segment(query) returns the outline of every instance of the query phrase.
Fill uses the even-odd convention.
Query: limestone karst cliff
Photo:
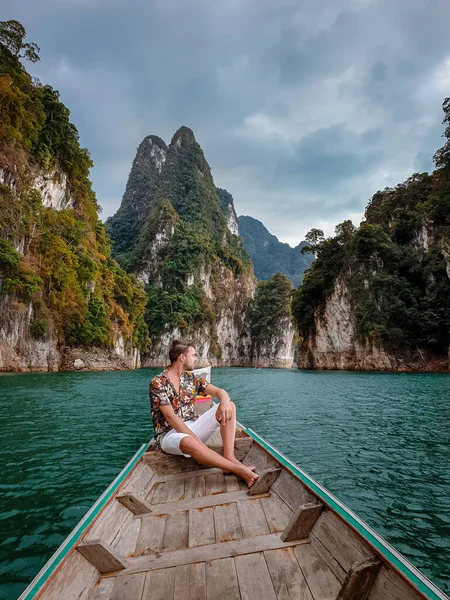
[[[92,164],[87,150],[80,147],[76,128],[70,121],[70,112],[59,99],[58,91],[31,78],[17,56],[24,45],[25,31],[18,22],[3,23],[3,35],[0,47],[0,371],[132,368],[140,365],[140,351],[148,345],[148,331],[143,318],[145,302],[144,290],[135,277],[124,272],[110,254],[110,244],[98,215],[99,207],[89,179],[89,171]]]
[[[237,219],[232,196],[225,190],[215,187],[211,172],[202,150],[190,129],[183,127],[177,131],[168,147],[158,138],[149,135],[139,146],[120,209],[105,225],[113,241],[114,254],[122,266],[133,273],[144,283],[148,299],[146,319],[152,341],[149,351],[143,358],[143,365],[158,366],[167,364],[167,349],[173,336],[194,340],[200,362],[216,365],[251,365],[255,360],[250,315],[256,283],[251,262],[238,235]],[[266,353],[272,366],[291,366],[293,341],[284,331],[289,325],[280,322],[278,344],[273,341]],[[126,222],[132,223],[133,237],[126,228]],[[154,150],[155,138],[158,146],[158,155]]]
[[[299,368],[413,371],[449,371],[450,349],[450,99],[444,102],[447,143],[435,154],[436,170],[431,174],[415,174],[402,184],[376,193],[367,206],[364,220],[357,229],[348,220],[336,227],[336,236],[325,239],[318,230],[312,231],[309,240],[317,258],[294,297],[293,310],[300,337],[298,363]]]

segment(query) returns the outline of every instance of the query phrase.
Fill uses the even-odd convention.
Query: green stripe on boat
[[[386,541],[324,487],[264,439],[251,429],[240,425],[248,435],[256,441],[270,454],[294,474],[320,498],[334,510],[366,540],[372,544],[382,556],[400,572],[409,581],[430,600],[449,600],[449,597],[440,590]]]
[[[21,595],[18,600],[31,600],[41,589],[55,570],[79,540],[89,526],[117,490],[120,485],[145,452],[149,444],[143,444],[141,447],[108,487],[69,535],[53,556],[48,561],[30,584]]]

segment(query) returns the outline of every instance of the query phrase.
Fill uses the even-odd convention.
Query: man
[[[155,441],[162,451],[171,454],[192,457],[202,465],[219,468],[234,473],[246,481],[249,488],[259,476],[250,468],[245,466],[235,458],[234,447],[236,420],[236,409],[227,392],[209,383],[206,379],[196,376],[192,373],[196,360],[196,354],[193,345],[179,340],[174,340],[169,351],[170,365],[162,374],[152,379],[149,389],[151,412],[155,428]],[[215,397],[220,401],[198,418],[195,413],[195,398],[199,392]],[[219,427],[223,443],[223,457],[208,448],[205,443]]]

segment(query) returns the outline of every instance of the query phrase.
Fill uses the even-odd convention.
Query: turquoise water
[[[239,369],[213,369],[213,383],[227,389],[237,406],[239,422],[254,429],[322,483],[372,526],[447,593],[450,589],[450,376],[437,374],[397,374]],[[83,515],[143,442],[148,441],[152,434],[148,406],[147,385],[156,370],[144,369],[132,372],[13,374],[0,376],[0,431],[2,443],[0,454],[0,600],[13,600],[18,596]]]

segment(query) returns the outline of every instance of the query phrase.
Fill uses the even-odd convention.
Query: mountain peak
[[[262,280],[268,280],[278,272],[283,273],[291,279],[295,287],[299,286],[303,279],[304,271],[310,267],[313,259],[311,255],[302,255],[300,249],[306,242],[302,242],[294,249],[286,243],[280,242],[277,237],[269,232],[262,222],[249,216],[238,217],[239,233],[243,239],[244,247],[252,260],[256,277]]]

